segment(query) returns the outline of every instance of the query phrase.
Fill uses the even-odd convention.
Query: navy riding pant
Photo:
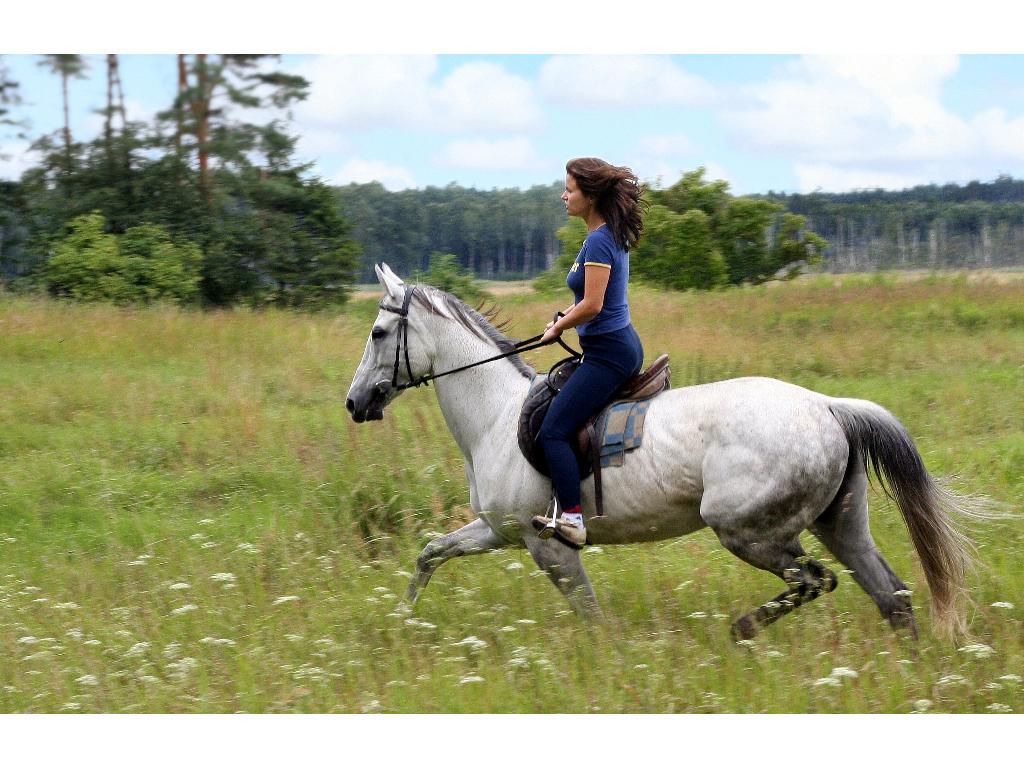
[[[580,469],[571,447],[576,435],[589,418],[601,410],[620,386],[639,372],[643,363],[643,348],[635,329],[630,325],[622,329],[602,334],[580,336],[580,341],[584,357],[580,366],[552,401],[541,427],[539,436],[560,506],[564,511],[580,504]]]

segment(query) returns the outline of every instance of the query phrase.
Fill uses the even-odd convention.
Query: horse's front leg
[[[576,613],[587,620],[599,621],[604,618],[592,586],[583,568],[579,550],[572,549],[555,539],[542,540],[535,535],[527,534],[524,538],[524,543],[537,564],[548,576],[567,599]]]
[[[483,519],[477,519],[456,531],[429,542],[418,557],[416,571],[411,580],[405,597],[399,608],[409,611],[418,599],[419,592],[427,585],[433,573],[438,567],[451,558],[494,550],[509,546],[511,542],[495,533]]]

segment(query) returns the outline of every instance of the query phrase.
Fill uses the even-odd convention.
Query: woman
[[[629,168],[617,167],[597,158],[579,158],[566,163],[566,186],[562,196],[568,215],[583,218],[589,233],[566,278],[576,302],[555,322],[549,323],[541,341],[554,341],[567,329],[576,327],[584,355],[582,364],[552,401],[539,434],[554,486],[555,495],[551,517],[537,516],[532,520],[542,539],[555,536],[568,545],[580,548],[587,540],[580,500],[580,472],[570,444],[586,421],[607,404],[616,389],[640,371],[644,357],[641,342],[631,323],[627,297],[629,270],[629,249],[637,244],[643,228],[639,183]]]

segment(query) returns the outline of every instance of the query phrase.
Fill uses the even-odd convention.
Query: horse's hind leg
[[[797,539],[784,546],[774,546],[762,542],[754,543],[735,542],[726,545],[732,552],[750,564],[776,574],[790,586],[787,590],[734,622],[731,629],[734,639],[750,639],[762,628],[822,594],[833,590],[838,582],[835,574],[820,563],[806,555]]]
[[[451,533],[433,540],[427,544],[417,559],[416,572],[411,580],[402,606],[407,610],[416,602],[419,592],[426,586],[435,570],[446,561],[454,557],[480,553],[509,546],[510,542],[493,531],[483,519],[478,519]]]
[[[582,565],[580,552],[565,545],[554,539],[542,540],[534,535],[527,535],[524,540],[527,548],[537,564],[549,577],[562,594],[566,597],[577,614],[587,619],[600,620],[603,616],[591,584]]]
[[[835,588],[837,581],[835,574],[805,553],[799,541],[799,535],[815,517],[817,511],[824,507],[828,499],[779,495],[777,485],[751,474],[743,480],[737,478],[729,483],[707,489],[701,503],[701,515],[728,550],[749,564],[772,573],[784,580],[788,586],[787,590],[734,622],[732,628],[733,639],[750,639],[763,627],[775,621],[798,607]]]
[[[851,461],[850,469],[835,499],[826,510],[810,527],[811,532],[828,548],[837,559],[853,572],[854,579],[875,601],[881,613],[895,629],[908,628],[913,638],[917,638],[917,628],[907,587],[894,573],[875,545],[868,526],[867,477],[859,462]]]

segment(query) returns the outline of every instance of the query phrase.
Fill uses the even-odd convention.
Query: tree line
[[[764,198],[785,205],[788,210],[806,217],[810,225],[831,243],[823,258],[823,268],[833,271],[855,271],[901,268],[996,268],[1024,265],[1024,181],[1002,174],[990,182],[971,181],[967,184],[923,185],[899,191],[863,190],[848,193],[768,194]]]
[[[43,290],[55,296],[128,302],[161,300],[217,306],[238,304],[316,307],[344,302],[353,282],[372,282],[374,264],[385,260],[401,274],[435,275],[444,280],[538,278],[537,286],[560,284],[585,235],[580,221],[565,219],[561,181],[524,189],[475,190],[457,185],[389,192],[378,182],[330,188],[293,159],[295,139],[288,131],[288,110],[308,94],[308,81],[273,69],[274,56],[183,54],[167,58],[179,86],[172,102],[150,122],[128,121],[117,54],[107,55],[98,74],[77,54],[42,55],[38,63],[53,74],[64,104],[63,123],[33,143],[41,159],[17,181],[0,181],[0,279],[9,290]],[[699,167],[667,188],[645,188],[645,234],[634,253],[633,272],[639,279],[672,289],[701,289],[790,277],[811,264],[838,271],[892,268],[993,267],[1024,263],[1024,182],[1004,175],[989,183],[930,185],[900,191],[864,190],[848,193],[732,195],[726,182],[707,180]],[[67,114],[75,80],[92,75],[106,78],[102,133],[89,142],[75,141]],[[16,121],[20,93],[0,61],[0,136],[25,128]],[[248,111],[272,109],[281,117],[253,123]]]
[[[332,190],[292,159],[295,137],[287,133],[287,110],[308,93],[308,81],[268,66],[274,57],[255,55],[181,55],[167,60],[177,75],[175,99],[149,123],[127,120],[116,54],[106,56],[107,103],[99,110],[105,123],[101,135],[89,142],[74,141],[68,118],[69,83],[88,74],[87,63],[80,55],[46,55],[39,61],[60,79],[65,124],[32,144],[42,159],[16,182],[0,182],[0,272],[7,287],[49,291],[51,295],[129,302],[158,299],[221,306],[239,303],[314,306],[345,301],[358,261],[358,250]],[[0,75],[0,118],[10,124],[18,85]],[[282,116],[263,123],[246,120],[249,110],[276,110]]]

